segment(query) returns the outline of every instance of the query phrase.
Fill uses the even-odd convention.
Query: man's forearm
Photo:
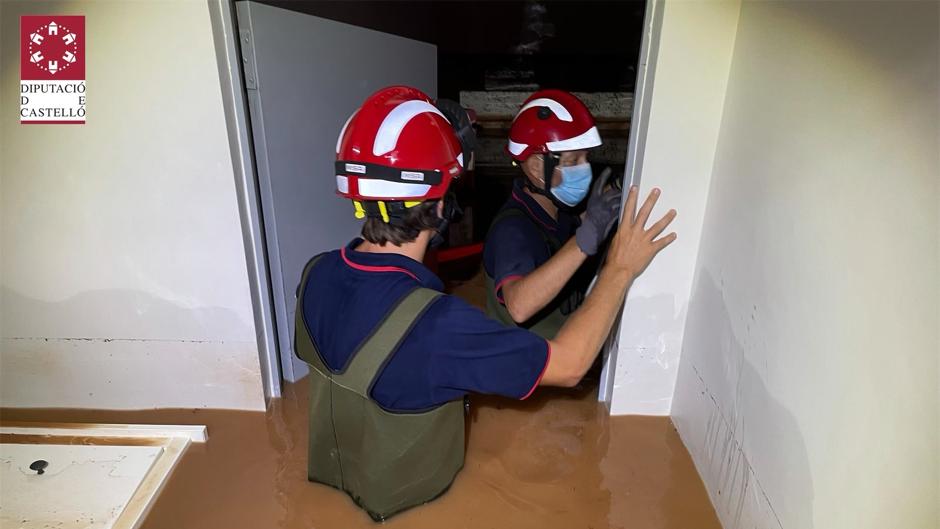
[[[546,306],[554,299],[588,257],[580,250],[573,236],[558,252],[542,265],[525,276],[505,283],[502,287],[502,295],[507,309],[515,321],[519,323],[526,321]]]
[[[577,383],[592,364],[608,335],[633,279],[633,275],[624,271],[610,270],[604,268],[601,272],[595,285],[580,308],[572,314],[550,344],[552,348],[552,356],[541,383],[545,385],[571,386]]]

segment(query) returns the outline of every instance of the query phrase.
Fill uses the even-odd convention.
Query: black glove
[[[612,186],[605,189],[611,171],[609,167],[604,169],[593,185],[588,200],[584,217],[581,225],[577,230],[575,235],[576,243],[583,252],[589,256],[594,255],[601,244],[606,238],[617,219],[620,211],[622,198],[622,191]]]

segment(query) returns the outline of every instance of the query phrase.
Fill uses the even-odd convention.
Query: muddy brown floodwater
[[[721,529],[698,475],[670,420],[664,417],[608,417],[604,407],[596,402],[596,388],[567,391],[541,388],[525,403],[490,397],[473,397],[466,464],[447,494],[432,502],[393,517],[384,524],[387,528],[556,528]],[[304,380],[286,385],[283,399],[274,400],[267,413],[217,410],[168,410],[128,411],[8,409],[0,411],[3,421],[199,424],[208,426],[209,442],[191,445],[144,523],[142,529],[378,528],[344,493],[306,480],[306,384]]]

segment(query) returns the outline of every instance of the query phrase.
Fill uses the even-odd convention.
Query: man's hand
[[[594,255],[601,243],[605,240],[617,218],[621,204],[622,191],[606,185],[611,172],[608,166],[595,181],[588,199],[587,207],[583,217],[582,225],[576,231],[575,238],[578,246],[582,252],[589,256]]]
[[[657,238],[675,218],[676,212],[673,208],[647,230],[645,226],[660,194],[660,189],[653,189],[637,214],[636,208],[638,193],[637,186],[632,186],[629,191],[622,221],[609,249],[605,267],[628,273],[634,279],[643,272],[658,253],[676,239],[676,233],[672,232],[661,238]]]
[[[631,187],[618,233],[614,237],[608,253],[608,260],[600,272],[597,282],[581,307],[573,313],[550,343],[551,355],[541,382],[541,385],[573,386],[581,379],[596,357],[609,333],[626,294],[634,279],[643,272],[658,252],[675,240],[675,232],[656,239],[675,218],[676,212],[671,210],[647,230],[645,225],[659,196],[659,189],[653,190],[637,214],[636,209],[638,191],[636,187]]]

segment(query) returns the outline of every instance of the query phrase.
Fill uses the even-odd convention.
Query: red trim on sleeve
[[[531,389],[519,400],[525,400],[532,395],[532,394],[539,385],[547,369],[551,356],[551,346],[550,342],[546,339],[547,351],[546,360],[542,370]]]
[[[503,279],[495,286],[494,291],[495,296],[499,303],[505,306],[505,302],[502,296],[500,291],[503,285],[507,282],[511,280],[523,278],[523,275],[516,274],[508,276]]]
[[[364,265],[352,262],[347,256],[345,252],[346,248],[341,248],[341,255],[345,263],[349,266],[355,269],[367,272],[398,272],[406,274],[416,280],[419,280],[417,276],[411,272],[403,268],[391,266],[372,266]]]

